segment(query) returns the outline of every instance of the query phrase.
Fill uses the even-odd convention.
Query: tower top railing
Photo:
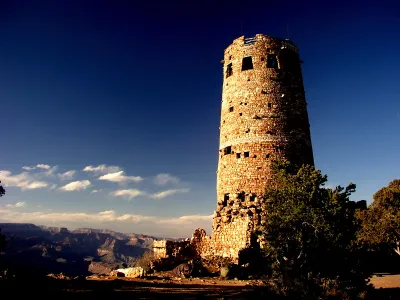
[[[251,45],[255,43],[256,41],[256,37],[253,37],[249,38],[245,38],[244,41],[244,45]]]

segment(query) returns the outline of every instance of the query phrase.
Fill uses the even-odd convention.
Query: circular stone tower
[[[255,37],[249,38],[240,37],[224,50],[223,71],[223,88],[220,130],[219,161],[217,175],[217,209],[214,215],[213,231],[219,231],[222,227],[238,218],[248,217],[255,226],[261,222],[260,213],[260,202],[271,177],[270,162],[276,158],[285,158],[293,163],[302,164],[313,164],[313,157],[307,108],[301,70],[301,63],[297,47],[289,40],[270,37],[258,33]]]

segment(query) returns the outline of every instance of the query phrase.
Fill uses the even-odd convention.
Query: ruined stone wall
[[[217,206],[213,223],[213,235],[217,236],[232,226],[232,222],[247,216],[255,226],[262,221],[261,203],[264,191],[271,178],[270,162],[275,158],[285,158],[294,163],[302,164],[306,163],[313,164],[313,157],[305,96],[298,50],[294,44],[289,41],[258,34],[254,38],[246,39],[242,36],[234,41],[224,52],[222,109],[221,111],[219,159],[217,175]],[[228,244],[243,232],[236,231],[223,241]]]
[[[250,246],[252,229],[252,223],[247,216],[243,218],[236,218],[236,220],[218,228],[218,230],[214,230],[212,236],[205,236],[201,241],[201,248],[200,257],[207,258],[213,256],[230,257],[233,261],[237,262],[240,250]]]

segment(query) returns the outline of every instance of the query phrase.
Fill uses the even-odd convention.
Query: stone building
[[[221,236],[220,244],[229,244],[229,236],[234,237],[242,233],[230,231],[233,223],[242,223],[246,216],[254,227],[262,222],[262,214],[260,204],[265,188],[270,182],[271,177],[270,162],[275,158],[285,158],[293,163],[302,164],[313,164],[313,157],[308,117],[298,48],[289,40],[270,37],[258,33],[255,37],[247,38],[243,36],[236,39],[225,49],[223,62],[223,85],[220,130],[219,158],[217,176],[217,207],[213,221],[213,238],[217,239]]]
[[[219,158],[217,176],[217,206],[213,220],[212,236],[193,237],[201,250],[201,256],[205,257],[215,255],[237,259],[239,251],[250,246],[254,227],[263,223],[263,214],[261,204],[265,188],[271,181],[271,173],[270,164],[273,159],[284,158],[296,164],[314,164],[307,108],[301,70],[301,62],[297,48],[291,41],[260,34],[250,38],[240,37],[234,40],[232,44],[225,49],[223,62],[223,82],[220,133]]]

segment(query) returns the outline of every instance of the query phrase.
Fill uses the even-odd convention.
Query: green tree
[[[0,183],[0,197],[1,197],[5,194],[5,190],[1,184],[1,180]]]
[[[389,248],[394,250],[400,256],[400,179],[397,179],[390,182],[388,186],[382,188],[374,194],[372,203],[367,210],[358,213],[358,216],[362,222],[362,230],[358,233],[358,238],[360,242],[367,245],[372,248]]]
[[[328,177],[313,167],[308,165],[298,168],[285,161],[272,163],[273,183],[266,188],[263,204],[264,219],[259,230],[261,243],[270,264],[270,278],[280,292],[287,295],[294,294],[313,298],[318,297],[330,288],[357,292],[366,286],[365,279],[369,276],[362,268],[359,250],[355,248],[356,235],[359,225],[355,215],[355,209],[348,197],[355,191],[355,184],[350,184],[345,188],[339,186],[334,189],[324,187]]]

